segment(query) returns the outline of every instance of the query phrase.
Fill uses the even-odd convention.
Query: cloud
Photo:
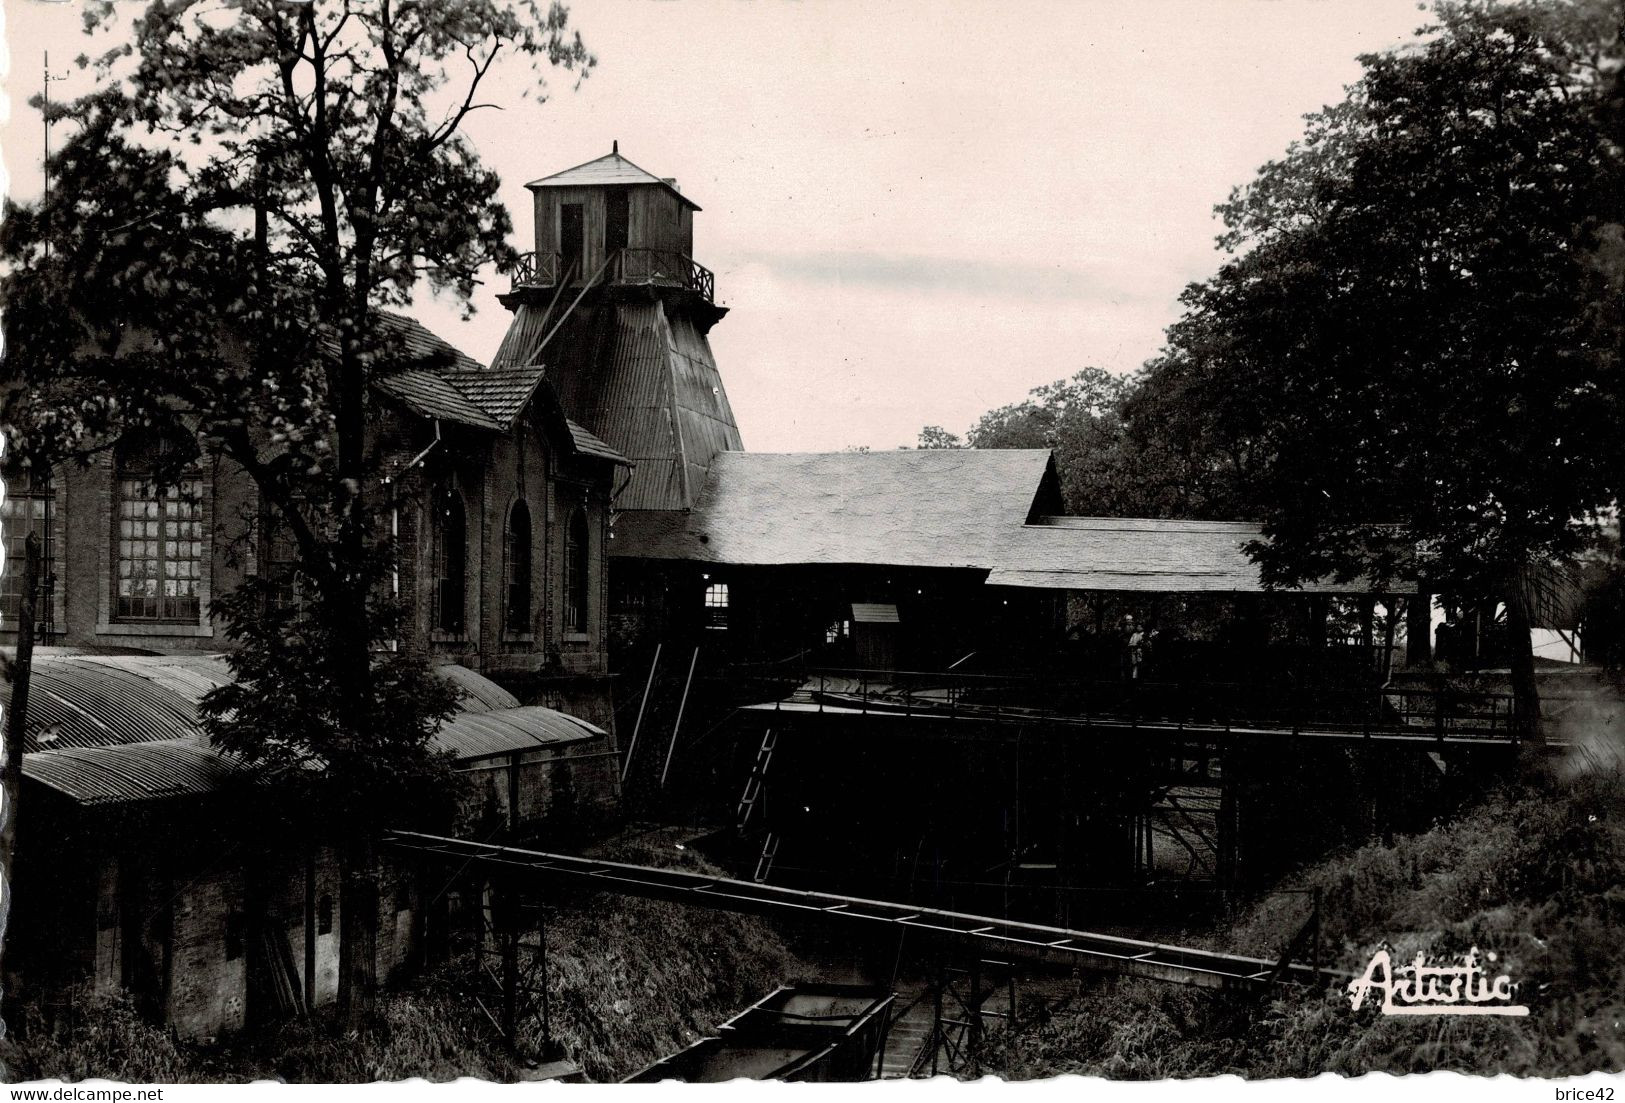
[[[841,287],[854,286],[1028,299],[1123,302],[1144,297],[1101,274],[1066,265],[851,251],[806,253],[760,252],[742,254],[737,258],[744,263],[761,265],[779,279],[799,283]]]

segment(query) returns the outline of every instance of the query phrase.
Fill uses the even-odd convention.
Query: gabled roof
[[[506,429],[510,427],[531,399],[546,373],[542,366],[498,366],[446,373],[447,381]]]
[[[422,417],[444,420],[486,431],[507,432],[545,386],[546,370],[542,365],[484,367],[412,319],[381,311],[379,315],[412,355],[439,358],[447,367],[410,367],[376,374],[372,381],[374,389],[397,400]],[[561,417],[550,390],[544,408],[554,427],[566,429],[575,453],[624,465],[631,463],[608,444],[580,426]]]
[[[889,452],[788,454],[720,452],[692,511],[626,512],[617,517],[612,552],[617,555],[750,565],[839,564],[993,568],[999,561],[1001,547],[1032,516],[1050,464],[1050,452],[1036,450],[901,450]]]
[[[617,185],[655,185],[665,188],[695,211],[702,209],[695,203],[681,194],[673,182],[656,176],[634,164],[615,151],[599,158],[528,183],[526,188],[612,186]]]
[[[396,399],[421,416],[446,420],[476,428],[497,431],[504,427],[500,421],[482,409],[444,376],[427,370],[407,369],[377,376],[373,380],[374,388]]]

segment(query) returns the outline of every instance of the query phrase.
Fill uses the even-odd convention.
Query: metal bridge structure
[[[695,872],[589,858],[406,831],[390,831],[382,839],[383,848],[401,861],[488,889],[503,905],[489,911],[497,968],[487,970],[502,1010],[488,1013],[510,1043],[516,1045],[526,1020],[540,1010],[544,1036],[546,999],[545,939],[530,940],[522,918],[529,910],[519,901],[539,901],[560,890],[589,890],[761,916],[807,920],[858,930],[912,935],[929,943],[942,960],[956,956],[977,964],[990,954],[1005,962],[1094,971],[1216,989],[1267,991],[1279,985],[1316,986],[1348,979],[1346,974],[1323,968],[1319,960],[1319,899],[1299,936],[1279,959],[1271,960],[914,905],[745,881]],[[952,1047],[953,1021],[940,1010],[954,995],[950,985],[933,995],[939,1008],[932,1044]],[[531,951],[529,965],[521,961],[521,950]]]
[[[970,800],[1003,792],[1010,855],[1031,848],[1081,854],[1077,840],[1044,839],[1022,827],[1028,808],[1041,817],[1109,805],[1125,824],[1122,841],[1097,836],[1119,856],[1089,860],[1117,864],[1114,878],[1147,880],[1167,874],[1170,852],[1189,860],[1186,876],[1232,886],[1271,877],[1294,860],[1279,853],[1288,806],[1312,786],[1338,787],[1360,775],[1368,832],[1393,828],[1389,818],[1429,800],[1398,795],[1397,784],[1436,787],[1447,802],[1527,755],[1566,753],[1566,743],[1535,740],[1511,693],[1444,677],[1353,686],[1292,679],[1244,684],[1209,680],[1169,681],[854,669],[799,670],[769,699],[740,704],[741,736],[753,745],[734,818],[741,837],[759,837],[755,879],[764,882],[780,868],[806,868],[808,851],[839,849],[826,838],[813,839],[814,817],[795,815],[802,805],[821,806],[824,823],[852,812],[830,796],[862,784],[857,774],[843,783],[827,761],[864,762],[865,772],[888,771],[896,792],[944,782],[944,771],[975,779]],[[926,778],[919,765],[979,744],[988,750]],[[1033,775],[1065,778],[1033,800]],[[1033,864],[1012,856],[1012,866],[1037,868],[1067,859],[1052,855]],[[1547,696],[1542,710],[1563,708],[1564,699]],[[867,809],[884,803],[883,794],[869,791]]]
[[[1438,745],[1514,749],[1528,741],[1527,725],[1520,722],[1513,694],[1498,691],[1392,685],[1360,689],[1285,684],[1272,686],[1197,681],[1133,682],[927,672],[856,670],[813,670],[797,690],[779,699],[743,706],[747,711],[790,721],[808,715],[927,721],[968,730],[976,726],[1041,724],[1059,730],[1107,736],[1128,733],[1249,739],[1309,739],[1416,746]]]

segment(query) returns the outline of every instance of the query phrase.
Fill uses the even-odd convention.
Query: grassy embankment
[[[456,963],[381,999],[376,1025],[363,1037],[335,1037],[323,1026],[297,1022],[244,1034],[215,1047],[183,1042],[140,1018],[127,997],[87,999],[73,1019],[47,1031],[39,1019],[15,1024],[0,1052],[13,1079],[105,1079],[145,1083],[208,1082],[279,1079],[295,1082],[366,1082],[421,1077],[438,1082],[464,1076],[497,1081],[515,1080],[522,1072],[465,990],[468,966]],[[694,1040],[712,1026],[803,969],[775,930],[759,919],[659,902],[599,895],[552,913],[547,929],[553,1034],[591,1080],[616,1079]],[[596,848],[598,856],[714,872],[666,832]]]
[[[1014,1079],[1076,1074],[1135,1079],[1236,1074],[1259,1077],[1453,1070],[1472,1073],[1553,1076],[1625,1068],[1625,782],[1617,768],[1531,778],[1493,793],[1452,821],[1386,846],[1368,845],[1303,870],[1285,884],[1323,892],[1327,963],[1358,975],[1385,939],[1400,962],[1420,951],[1443,959],[1477,948],[1498,953],[1497,970],[1519,983],[1518,1000],[1531,1006],[1530,1017],[1398,1017],[1378,1015],[1370,1003],[1355,1014],[1344,991],[1284,994],[1274,999],[1220,994],[1143,980],[1090,981],[1045,1019],[993,1038],[988,1069]],[[1263,957],[1277,956],[1304,921],[1302,896],[1267,897],[1211,944]]]

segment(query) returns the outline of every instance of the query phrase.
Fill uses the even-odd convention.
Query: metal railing
[[[1352,688],[1203,681],[1138,681],[858,669],[809,669],[797,695],[759,707],[816,707],[816,711],[1010,722],[1048,721],[1085,726],[1266,734],[1319,735],[1392,739],[1518,743],[1525,735],[1512,694],[1450,687],[1378,686]]]
[[[715,302],[715,278],[713,273],[680,251],[643,248],[622,248],[615,253],[604,282],[615,285],[676,287],[696,293],[709,302]],[[532,253],[521,254],[511,274],[513,289],[556,287],[566,276],[563,257],[558,253]],[[582,273],[578,271],[572,280],[581,281]]]

